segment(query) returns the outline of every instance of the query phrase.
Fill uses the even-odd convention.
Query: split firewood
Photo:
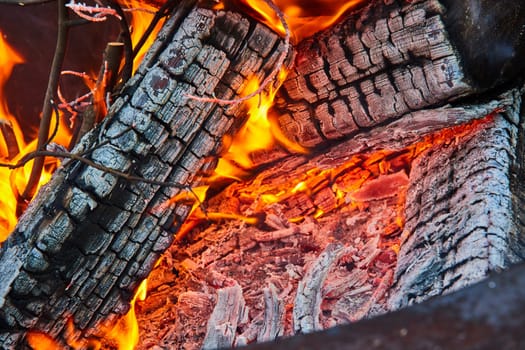
[[[420,0],[416,1],[370,1],[368,5],[352,13],[341,23],[298,44],[294,67],[279,92],[276,107],[281,127],[289,138],[311,148],[329,140],[337,140],[394,120],[410,112],[443,105],[469,96],[482,94],[489,89],[515,79],[517,73],[524,70],[523,56],[525,49],[524,34],[513,29],[525,26],[525,6],[519,1],[478,1],[475,6],[468,2],[454,1]]]
[[[223,288],[218,291],[217,303],[212,313],[208,322],[207,331],[202,348],[205,349],[215,349],[231,347],[233,345],[236,334],[236,330],[239,323],[243,322],[244,311],[244,301],[242,295],[242,289],[237,283],[236,285]]]
[[[322,329],[319,318],[321,310],[320,306],[322,301],[321,288],[332,265],[339,257],[343,250],[343,246],[335,244],[328,246],[325,250],[307,271],[303,279],[299,283],[294,304],[293,317],[295,333],[308,333]]]

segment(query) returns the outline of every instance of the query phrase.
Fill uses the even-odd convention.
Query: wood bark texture
[[[64,327],[69,320],[73,320],[75,331],[66,337],[76,338],[96,333],[94,326],[102,320],[110,320],[127,312],[131,298],[142,279],[146,277],[161,254],[173,241],[173,235],[191,210],[191,203],[179,203],[160,211],[161,205],[171,197],[198,183],[214,165],[213,156],[221,151],[223,134],[234,132],[246,120],[242,106],[225,108],[215,104],[195,101],[187,98],[186,94],[230,99],[239,96],[248,78],[254,76],[261,80],[270,73],[283,49],[283,41],[266,27],[237,14],[196,8],[189,1],[181,4],[166,23],[137,73],[126,85],[114,104],[106,121],[85,137],[74,151],[102,166],[151,181],[132,181],[76,161],[66,161],[33,201],[0,252],[0,342],[3,348],[21,348],[26,331],[36,330],[58,338],[65,338]],[[163,186],[160,182],[170,182],[176,186]]]
[[[479,93],[515,77],[516,73],[523,70],[524,62],[516,57],[523,57],[523,35],[513,29],[525,26],[525,9],[519,1],[506,1],[496,6],[488,1],[476,1],[476,6],[468,2],[427,0],[423,1],[371,1],[369,5],[349,15],[345,21],[298,44],[294,68],[279,92],[276,109],[281,127],[288,137],[307,147],[313,147],[329,140],[336,140],[396,119],[412,111],[439,106],[463,97]]]

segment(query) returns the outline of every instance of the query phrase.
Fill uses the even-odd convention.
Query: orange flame
[[[265,212],[265,208],[271,204],[287,202],[292,204],[302,197],[307,196],[315,208],[309,213],[314,219],[318,219],[338,208],[347,208],[344,210],[362,210],[367,207],[369,202],[389,198],[397,197],[399,214],[383,234],[386,236],[391,234],[404,226],[404,218],[403,211],[405,198],[401,189],[408,185],[408,177],[412,161],[422,153],[428,149],[453,142],[461,142],[462,138],[479,130],[486,127],[493,119],[491,114],[486,117],[463,125],[447,128],[424,137],[421,141],[400,150],[382,150],[369,154],[358,154],[351,156],[349,160],[338,166],[324,169],[313,167],[291,181],[283,178],[284,182],[271,182],[262,186],[259,179],[255,178],[252,183],[240,184],[228,190],[230,195],[234,196],[255,211],[255,218],[258,212]],[[244,220],[240,213],[213,213],[213,218]],[[189,218],[189,222],[193,224],[189,229],[195,226],[199,221],[211,219],[196,212]],[[332,194],[321,196],[327,201],[316,202],[316,196],[322,191],[328,191]],[[291,222],[302,221],[305,217],[301,215],[287,218]],[[243,220],[250,224],[258,222],[254,221]]]
[[[48,335],[40,332],[29,332],[26,337],[26,339],[30,347],[34,350],[55,350],[63,348],[58,342]]]
[[[110,326],[103,324],[100,327],[104,340],[112,349],[115,348],[119,350],[133,350],[139,342],[139,329],[136,317],[135,306],[137,299],[142,301],[146,298],[147,288],[147,278],[139,286],[136,293],[130,304],[131,306],[127,314],[117,320],[117,322]],[[65,341],[68,347],[74,349],[97,349],[101,348],[101,341],[97,338],[78,339],[78,333],[75,328],[72,317],[69,319],[66,325],[65,337]],[[27,334],[26,338],[29,345],[33,350],[54,350],[65,349],[66,347],[50,336],[44,333],[36,331],[32,331]]]
[[[144,279],[137,290],[134,297],[131,302],[131,307],[127,314],[118,320],[115,326],[105,335],[106,339],[115,343],[116,343],[118,350],[133,350],[139,342],[139,328],[135,310],[135,305],[137,300],[144,301],[147,294],[147,279]]]
[[[227,177],[235,179],[239,179],[247,174],[245,170],[249,170],[254,165],[250,156],[254,151],[271,149],[277,143],[283,145],[286,149],[298,153],[305,153],[308,151],[296,143],[289,140],[283,135],[278,126],[269,115],[270,108],[273,104],[276,92],[286,77],[287,71],[283,68],[277,76],[278,83],[278,87],[270,87],[270,91],[268,94],[264,92],[246,101],[249,117],[246,122],[230,141],[230,145],[228,151],[221,157],[215,170],[215,174],[221,177]],[[259,82],[256,77],[252,77],[245,86],[243,95],[247,95],[259,88]]]
[[[123,7],[127,9],[131,17],[130,21],[132,46],[135,48],[137,44],[153,19],[154,15],[158,8],[152,5],[139,0],[119,0],[119,2]],[[135,57],[133,64],[133,72],[135,72],[149,48],[154,41],[158,32],[162,26],[163,21],[159,21],[153,31]]]
[[[0,122],[13,132],[15,140],[8,141],[14,143],[19,152],[16,156],[10,158],[7,141],[4,134],[0,138],[0,159],[5,163],[15,163],[21,159],[24,155],[36,149],[36,139],[28,143],[25,142],[25,138],[29,135],[24,135],[15,117],[10,113],[8,109],[4,91],[4,87],[12,72],[13,67],[24,62],[23,57],[7,43],[0,31]],[[0,200],[0,242],[4,241],[13,229],[17,222],[16,212],[17,204],[17,196],[25,187],[31,171],[32,162],[29,162],[19,169],[11,170],[5,167],[0,167],[0,192],[2,196]],[[49,181],[51,175],[58,165],[59,161],[56,159],[48,158],[46,161],[46,166],[39,182],[39,187]],[[70,137],[70,131],[60,123],[58,130],[53,142],[64,145],[68,144]],[[49,135],[53,133],[53,127]]]
[[[350,0],[344,1],[322,0],[312,0],[308,1],[302,0],[274,0],[274,2],[284,13],[293,38],[296,43],[334,24],[346,12],[365,2],[365,0]],[[257,0],[241,0],[245,5],[252,9],[260,16],[262,21],[279,33],[284,34],[284,29],[282,24],[273,10],[269,7],[265,1]]]
[[[4,87],[10,76],[14,66],[24,62],[23,57],[14,50],[6,41],[0,31],[0,123],[4,124],[12,129],[16,137],[17,142],[23,142],[23,134],[14,116],[9,111],[5,97]],[[16,212],[17,201],[11,188],[10,180],[11,171],[7,168],[2,167],[0,170],[0,193],[2,193],[2,199],[0,202],[0,242],[4,241],[17,223]],[[0,157],[4,160],[8,160],[8,147],[4,138],[0,136]],[[16,145],[20,148],[20,144]]]

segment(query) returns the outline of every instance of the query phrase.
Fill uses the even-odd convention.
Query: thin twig
[[[88,74],[84,72],[79,72],[71,70],[64,70],[59,73],[62,75],[71,75],[82,78],[83,79],[87,82],[89,81],[93,83],[93,85],[96,81],[95,79]]]
[[[33,159],[38,159],[44,157],[51,157],[69,159],[75,160],[102,171],[111,174],[129,181],[141,182],[154,185],[169,187],[173,187],[190,190],[192,192],[190,187],[187,185],[183,185],[178,183],[153,180],[128,174],[118,170],[101,165],[78,154],[62,151],[55,151],[41,150],[39,151],[34,151],[27,154],[16,163],[0,163],[0,167],[3,167],[11,169],[16,169],[24,166],[28,162]]]
[[[13,159],[17,155],[18,155],[20,151],[16,136],[14,132],[12,123],[8,120],[4,119],[0,119],[0,132],[1,132],[7,147],[7,159]]]
[[[99,7],[99,5],[94,6],[90,6],[81,3],[77,3],[73,0],[64,6],[70,9],[76,14],[80,17],[89,21],[94,22],[99,22],[106,21],[108,15],[113,16],[120,20],[123,18],[115,9],[107,7]]]
[[[112,0],[108,0],[107,2],[109,6],[115,10],[120,17],[119,23],[121,31],[120,36],[121,40],[124,45],[124,59],[125,59],[121,74],[120,75],[123,83],[125,83],[131,76],[133,72],[133,47],[131,39],[131,34],[129,28],[129,24],[125,16],[121,6],[116,1]]]
[[[273,81],[280,71],[288,54],[290,43],[290,37],[291,35],[290,30],[283,13],[278,6],[274,4],[272,0],[263,0],[278,16],[283,26],[285,33],[284,48],[279,57],[272,71],[263,81],[257,90],[243,97],[230,100],[217,98],[203,97],[187,94],[184,95],[190,99],[202,102],[217,103],[217,104],[226,105],[238,104],[248,100],[257,95],[263,92],[266,87]]]
[[[37,150],[42,150],[48,139],[51,119],[53,110],[52,103],[56,91],[57,91],[61,68],[64,59],[67,41],[68,30],[67,25],[68,13],[65,4],[65,0],[58,0],[57,4],[58,10],[58,28],[57,41],[48,83],[43,104],[42,115],[38,133]],[[34,162],[28,182],[21,196],[22,200],[28,201],[33,197],[39,182],[45,161],[44,157],[37,157]]]
[[[57,106],[54,101],[51,102],[55,116],[55,126],[51,136],[48,139],[44,145],[43,148],[47,148],[47,146],[51,143],[58,133],[59,128],[60,124],[60,114]]]
[[[148,10],[150,9],[138,8],[124,8],[123,11],[126,12],[142,12],[150,14],[155,14],[159,11]]]

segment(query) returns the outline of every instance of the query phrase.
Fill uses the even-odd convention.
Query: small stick
[[[4,138],[7,148],[8,154],[7,156],[9,160],[13,159],[17,155],[19,154],[20,150],[17,141],[16,136],[13,129],[12,123],[8,120],[0,119],[0,130]]]
[[[68,30],[67,25],[68,14],[65,5],[65,0],[58,0],[57,4],[58,10],[58,28],[57,41],[47,88],[46,91],[42,111],[42,116],[39,128],[37,146],[37,150],[42,150],[48,139],[51,120],[53,110],[52,103],[56,91],[57,91],[60,74],[60,69],[64,60],[67,41]],[[35,159],[27,185],[22,194],[20,199],[24,201],[29,201],[34,195],[40,179],[45,161],[44,157],[39,157]]]
[[[89,6],[85,4],[81,3],[77,3],[73,0],[64,6],[70,9],[76,14],[80,17],[87,20],[91,22],[101,22],[107,20],[107,16],[110,15],[115,17],[120,20],[123,18],[113,8],[105,7],[99,7],[99,5],[93,6]],[[93,13],[95,15],[89,15]]]

